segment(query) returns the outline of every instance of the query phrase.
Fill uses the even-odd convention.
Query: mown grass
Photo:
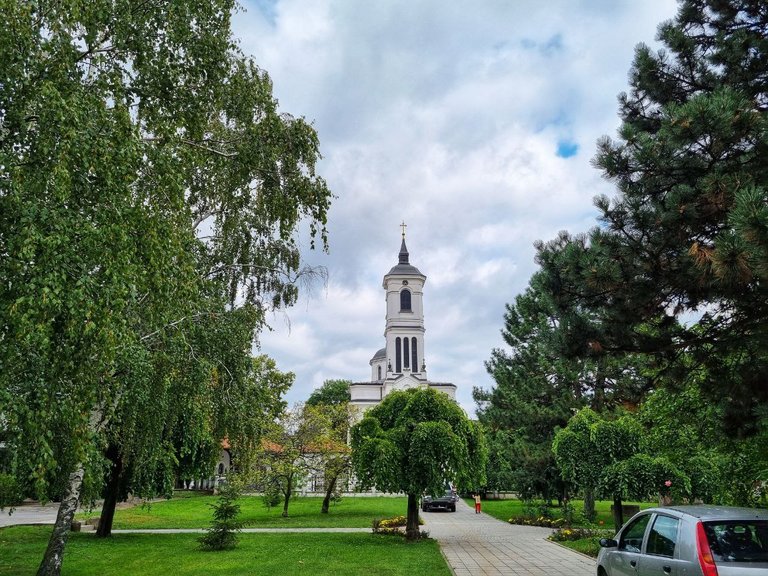
[[[62,576],[103,576],[120,575],[143,576],[167,575],[182,576],[214,575],[241,576],[277,575],[394,576],[420,574],[447,576],[451,574],[435,540],[427,540],[410,543],[399,537],[364,534],[331,534],[281,533],[241,534],[239,546],[234,550],[221,552],[199,551],[196,534],[119,534],[107,539],[98,539],[91,533],[73,533],[66,547]],[[0,530],[0,576],[33,576],[45,550],[51,526],[14,526]]]
[[[345,527],[371,527],[374,518],[387,518],[407,513],[407,499],[403,497],[343,497],[340,502],[332,504],[328,514],[320,514],[322,498],[314,497],[300,497],[290,501],[288,518],[282,518],[282,505],[266,509],[261,496],[243,496],[238,501],[242,509],[238,519],[244,523],[244,527],[264,528]],[[171,500],[154,502],[147,506],[137,506],[116,511],[112,529],[161,528],[206,528],[210,526],[212,511],[210,505],[216,502],[218,497],[178,491]],[[80,519],[99,515],[100,509],[95,509],[92,513],[79,515]]]
[[[571,500],[574,511],[574,520],[572,524],[575,527],[591,527],[596,526],[609,529],[614,527],[613,518],[611,510],[612,501],[598,501],[595,505],[597,516],[592,525],[583,518],[583,500]],[[507,521],[511,518],[528,515],[525,502],[517,499],[509,500],[483,500],[482,505],[482,511],[502,521]],[[562,517],[561,508],[555,506],[546,509],[553,519]],[[649,508],[657,505],[657,503],[643,502],[625,502],[624,504],[639,505],[641,509]],[[534,502],[534,516],[539,515],[538,506],[544,506],[544,501]],[[474,506],[473,499],[466,499],[469,505]]]
[[[600,548],[599,541],[601,537],[598,536],[569,541],[560,541],[558,544],[592,557],[596,559]]]

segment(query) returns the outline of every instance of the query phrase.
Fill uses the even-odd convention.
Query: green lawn
[[[516,499],[508,500],[483,500],[482,505],[482,511],[500,520],[507,521],[513,517],[526,515],[523,501]],[[595,524],[602,527],[613,528],[613,517],[610,508],[613,501],[599,501],[595,504],[597,515]],[[587,523],[582,519],[583,501],[579,500],[571,500],[576,512],[574,526],[586,527]],[[632,504],[639,505],[641,509],[653,507],[658,503],[625,502],[624,504]],[[560,508],[554,507],[548,509],[554,518],[561,517]],[[474,507],[474,502],[471,498],[466,500],[470,507]]]
[[[285,533],[241,534],[239,546],[235,550],[220,552],[202,552],[197,547],[197,534],[120,534],[108,539],[96,539],[92,533],[73,533],[66,548],[62,576],[106,576],[115,575],[148,576],[249,575],[339,575],[392,576],[420,574],[450,576],[450,572],[435,540],[407,543],[402,538],[369,534],[323,534]],[[33,576],[47,544],[51,526],[16,526],[0,529],[0,576]]]
[[[407,513],[407,499],[403,497],[343,497],[340,502],[332,504],[328,514],[320,514],[322,498],[312,497],[299,497],[289,503],[289,518],[282,518],[282,505],[266,509],[260,496],[244,496],[238,501],[241,506],[240,519],[246,527],[265,528],[318,527],[371,527],[374,518],[387,518]],[[206,528],[210,526],[212,511],[209,505],[217,501],[215,496],[186,492],[177,492],[173,498],[167,501],[155,502],[148,506],[138,506],[116,511],[113,529],[141,528]],[[90,514],[77,515],[81,519],[99,515],[100,510],[96,509]]]
[[[571,549],[595,558],[597,557],[600,548],[599,541],[601,536],[596,536],[570,541],[564,541],[557,543]],[[613,537],[611,536],[603,536],[604,537]]]

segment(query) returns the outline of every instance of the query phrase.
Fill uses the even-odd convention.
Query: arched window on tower
[[[411,312],[411,292],[407,289],[403,289],[400,293],[400,311],[406,311]]]
[[[378,373],[378,380],[381,381],[382,379],[382,367],[380,366],[379,365],[377,369]]]
[[[404,364],[404,368],[408,369],[409,367],[409,361],[410,357],[409,352],[409,337],[408,339],[407,337],[403,339],[403,352]]]
[[[396,360],[395,373],[402,373],[401,364],[401,338],[397,336],[395,343]]]
[[[411,349],[412,359],[411,364],[413,372],[419,372],[418,362],[417,345],[417,341],[416,337],[411,337],[412,344]]]

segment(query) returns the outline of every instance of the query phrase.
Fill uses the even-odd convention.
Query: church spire
[[[404,222],[400,225],[402,229],[402,241],[400,250],[399,255],[399,264],[409,264],[409,254],[406,246],[405,239],[405,229],[407,226]]]

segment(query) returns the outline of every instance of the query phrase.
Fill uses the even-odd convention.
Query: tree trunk
[[[288,517],[288,510],[290,497],[292,493],[292,479],[288,478],[286,481],[286,488],[284,491],[284,504],[282,513],[282,517]]]
[[[414,494],[408,494],[408,504],[406,530],[406,538],[409,540],[418,540],[421,536],[419,524],[419,505],[417,496]]]
[[[615,526],[617,533],[623,524],[623,506],[621,497],[614,496],[613,503],[613,517]]]
[[[591,488],[585,490],[584,495],[584,514],[587,520],[591,522],[595,520],[596,514],[595,507],[594,492]]]
[[[329,508],[330,500],[336,484],[338,476],[333,476],[327,486],[325,496],[322,504],[321,513],[325,514],[329,513]]]
[[[69,477],[69,481],[60,504],[55,524],[43,559],[37,571],[37,576],[60,576],[64,550],[71,528],[71,524],[78,506],[84,475],[84,466],[79,462]]]
[[[97,537],[107,537],[111,536],[113,521],[117,502],[120,498],[121,487],[123,472],[123,462],[120,456],[118,447],[114,444],[110,444],[106,453],[107,458],[113,463],[110,469],[109,476],[105,490],[105,496],[99,521],[98,528],[96,532]]]

